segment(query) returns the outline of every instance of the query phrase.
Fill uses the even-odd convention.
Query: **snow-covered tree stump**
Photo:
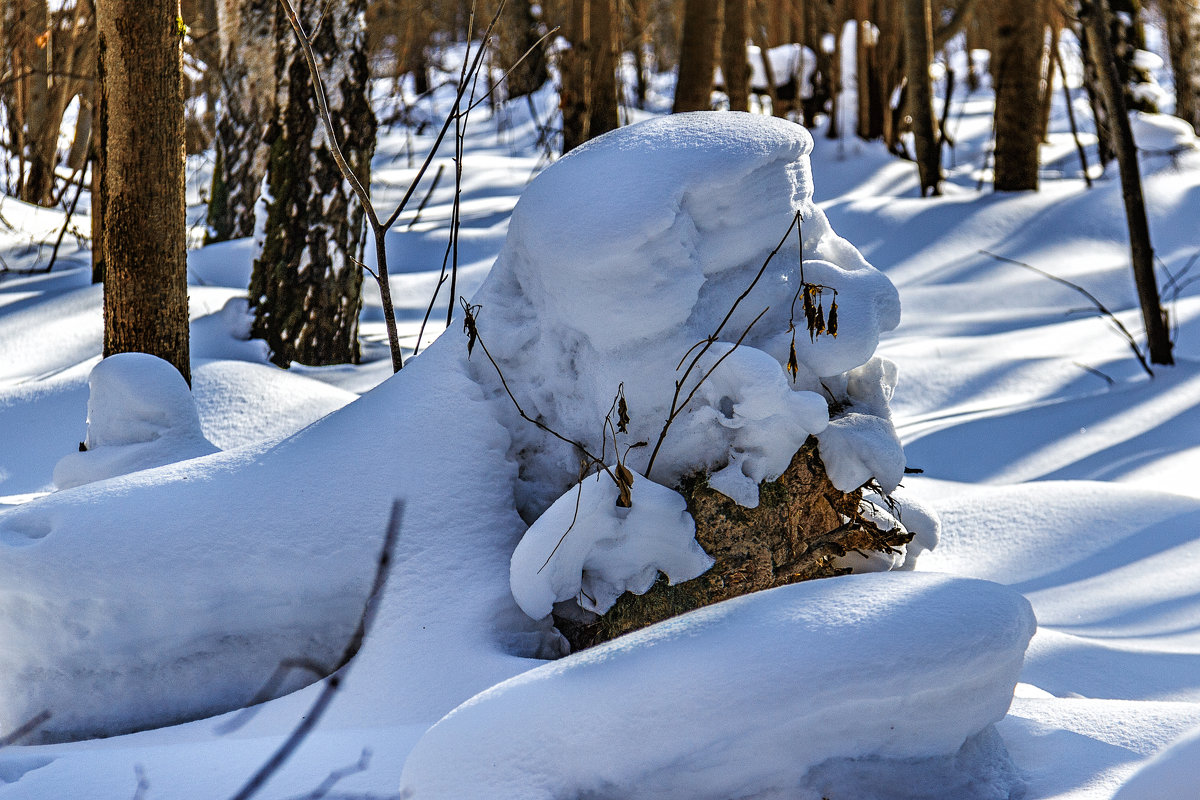
[[[624,593],[609,611],[590,623],[556,615],[556,625],[577,651],[662,620],[730,598],[799,581],[848,574],[851,570],[844,559],[849,552],[900,554],[914,535],[898,525],[886,529],[862,513],[862,491],[841,492],[830,482],[820,458],[815,437],[810,437],[778,479],[761,483],[759,505],[749,509],[710,487],[704,472],[685,479],[679,489],[696,524],[696,541],[716,563],[698,578],[673,585],[661,574],[651,590],[642,595]]]

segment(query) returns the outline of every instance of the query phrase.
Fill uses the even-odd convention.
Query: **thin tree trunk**
[[[1143,320],[1147,334],[1151,364],[1173,365],[1172,345],[1160,299],[1154,270],[1153,255],[1143,197],[1136,149],[1125,103],[1125,95],[1117,68],[1116,57],[1107,33],[1109,14],[1106,0],[1080,0],[1080,17],[1099,79],[1099,88],[1113,124],[1113,138],[1120,170],[1123,197],[1129,229],[1132,264]]]
[[[515,98],[533,93],[543,85],[548,78],[545,55],[538,43],[540,36],[532,0],[509,0],[502,10],[500,33],[497,49],[500,57],[500,68],[510,70],[506,83],[508,97]],[[527,58],[521,59],[530,48],[534,48]]]
[[[1195,128],[1200,129],[1200,4],[1193,0],[1161,0],[1160,5],[1165,17],[1169,43],[1170,57],[1174,78],[1176,101],[1175,115],[1187,121]]]
[[[1040,12],[1041,0],[1002,0],[994,5],[996,45],[992,60],[993,83],[995,87],[995,189],[1001,191],[1037,190],[1040,140],[1036,124],[1031,124],[1029,112],[1039,95],[1041,56],[1044,44],[1044,22]]]
[[[932,82],[930,76],[930,66],[933,56],[931,46],[931,9],[929,0],[905,0],[903,12],[905,44],[905,69],[908,79],[907,101],[915,144],[915,150],[922,195],[940,195],[941,168],[940,159],[940,145],[934,120]]]
[[[103,154],[105,356],[130,351],[151,353],[172,363],[190,383],[186,258],[183,64],[179,0],[102,0],[98,7],[100,102],[99,140]]]
[[[589,0],[569,0],[569,16],[566,34],[572,46],[560,54],[560,72],[561,76],[560,99],[563,145],[561,150],[564,154],[587,141],[590,136],[590,115],[589,110],[591,89],[589,64],[590,28]]]
[[[589,138],[594,138],[619,126],[618,101],[618,92],[616,80],[617,52],[617,33],[614,25],[616,18],[616,0],[590,0],[590,36],[591,40],[589,70],[591,74],[591,90]]]
[[[678,77],[673,109],[674,113],[689,111],[711,110],[711,104],[716,38],[720,23],[721,3],[717,0],[685,0],[683,28],[681,39]]]
[[[724,0],[724,25],[722,39],[722,70],[730,111],[749,111],[750,75],[750,67],[747,57],[747,42],[749,30],[749,10],[747,0]]]

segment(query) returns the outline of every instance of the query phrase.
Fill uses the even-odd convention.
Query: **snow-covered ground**
[[[136,356],[93,373],[101,348],[101,289],[91,286],[87,246],[68,233],[52,273],[16,274],[44,263],[64,215],[4,200],[0,215],[0,446],[0,736],[50,706],[41,735],[164,726],[102,739],[0,749],[0,798],[185,798],[233,795],[308,712],[323,683],[268,701],[254,716],[173,722],[245,703],[281,659],[303,655],[331,666],[358,618],[393,498],[405,501],[403,527],[376,622],[322,721],[259,797],[304,797],[336,773],[335,797],[674,797],[1091,799],[1196,796],[1200,682],[1200,295],[1183,272],[1200,249],[1200,153],[1163,151],[1172,131],[1140,120],[1148,151],[1142,159],[1152,232],[1170,302],[1177,364],[1145,375],[1123,340],[1070,289],[980,251],[1028,263],[1084,286],[1139,332],[1116,167],[1086,189],[1061,104],[1055,107],[1039,193],[1005,195],[977,189],[990,127],[990,94],[960,92],[953,110],[944,197],[920,199],[914,168],[873,145],[815,135],[810,161],[815,202],[831,226],[899,289],[902,318],[889,332],[886,286],[863,272],[882,332],[877,352],[899,366],[890,412],[912,468],[900,493],[941,516],[940,543],[909,573],[855,576],[792,586],[713,607],[567,659],[547,621],[526,618],[510,594],[510,559],[528,525],[572,480],[552,477],[565,458],[520,423],[478,346],[469,360],[459,310],[452,330],[390,381],[378,297],[370,290],[363,318],[368,362],[359,367],[275,369],[244,335],[250,241],[191,252],[193,399]],[[662,175],[592,172],[580,194],[605,199],[607,179],[630,199],[589,212],[564,183],[541,182],[505,245],[516,200],[545,162],[523,101],[497,119],[475,110],[465,158],[458,292],[483,304],[477,326],[525,401],[580,436],[597,434],[621,374],[637,375],[625,388],[636,427],[664,376],[644,368],[651,335],[681,336],[727,308],[699,288],[709,279],[775,245],[792,210],[739,212],[737,193],[761,185],[764,204],[785,185],[774,171],[706,162],[716,189],[693,188],[683,217],[654,215]],[[411,353],[443,260],[454,186],[444,178],[416,224],[406,212],[387,241],[402,335]],[[382,132],[373,178],[381,205],[398,198],[414,174],[404,128]],[[851,358],[826,367],[801,345],[801,368],[826,377],[869,359],[874,340]],[[704,432],[681,425],[675,458],[704,457]],[[699,243],[702,274],[676,272],[672,249]],[[570,229],[537,230],[530,209],[564,214]],[[852,254],[826,241],[828,260],[850,271]],[[852,350],[855,304],[839,299]],[[750,353],[788,354],[764,334]],[[738,431],[720,428],[721,445],[738,447]],[[640,238],[603,240],[605,226]],[[714,409],[742,382],[710,397]],[[444,290],[431,319],[446,319]],[[561,273],[538,262],[560,257]]]

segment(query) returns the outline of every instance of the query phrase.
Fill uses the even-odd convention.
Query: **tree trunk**
[[[722,39],[722,72],[731,111],[749,111],[750,67],[747,57],[747,42],[749,30],[749,15],[748,0],[724,0],[724,25]]]
[[[606,614],[587,624],[556,616],[556,624],[575,652],[691,610],[742,595],[802,581],[849,573],[839,560],[849,552],[893,553],[913,540],[913,534],[899,527],[885,531],[861,512],[862,489],[842,493],[828,480],[814,436],[794,456],[787,470],[777,480],[762,483],[759,506],[746,509],[708,486],[703,474],[685,480],[679,489],[696,524],[696,539],[716,564],[699,578],[669,586],[663,576],[645,595],[623,594]]]
[[[276,113],[276,53],[280,37],[291,37],[291,29],[280,15],[278,0],[220,0],[217,8],[220,39],[220,67],[223,77],[218,113],[214,168],[208,206],[206,244],[250,235],[254,233],[255,209],[267,169],[268,149],[263,139],[264,132]]]
[[[1174,77],[1176,101],[1175,115],[1187,121],[1196,129],[1200,129],[1200,5],[1194,0],[1162,0],[1160,6],[1166,19],[1171,64]]]
[[[104,299],[105,333],[104,356],[132,351],[149,353],[171,362],[190,383],[186,256],[183,66],[179,0],[102,0],[98,7],[100,103],[99,143],[103,153],[104,259],[106,267]]]
[[[1144,204],[1136,149],[1125,103],[1125,96],[1114,53],[1107,33],[1109,13],[1106,0],[1080,0],[1080,18],[1099,79],[1099,88],[1113,124],[1112,134],[1120,169],[1122,188],[1130,237],[1132,264],[1143,320],[1147,333],[1151,364],[1173,365],[1172,346],[1158,291],[1147,219]]]
[[[507,80],[507,95],[512,99],[533,93],[545,83],[548,77],[545,55],[542,47],[537,45],[540,35],[531,0],[511,0],[503,7],[499,40],[497,46],[501,68],[510,71]],[[530,48],[534,48],[524,60],[520,60]]]
[[[855,30],[856,64],[856,96],[857,100],[856,119],[856,134],[861,138],[869,140],[878,137],[871,136],[870,123],[872,118],[871,109],[871,92],[869,79],[871,71],[871,50],[874,46],[872,25],[869,0],[856,0],[854,8],[856,26]]]
[[[1001,191],[1037,190],[1040,139],[1036,125],[1030,120],[1030,109],[1036,107],[1039,90],[1045,24],[1041,17],[1041,0],[1000,0],[994,4],[996,49],[992,58],[993,83],[995,87],[995,189]]]
[[[91,2],[83,0],[65,8],[50,8],[45,0],[14,0],[4,11],[9,68],[16,79],[9,106],[11,138],[21,162],[15,188],[17,196],[26,202],[47,206],[54,204],[55,171],[59,163],[58,142],[64,113],[74,95],[90,90],[91,77],[79,78],[80,73],[89,72],[95,57],[94,49],[95,29]]]
[[[268,132],[267,217],[263,250],[253,266],[249,294],[254,316],[251,335],[266,340],[274,363],[286,367],[294,361],[310,365],[355,363],[359,360],[358,317],[361,306],[362,253],[365,242],[365,212],[338,169],[323,126],[318,124],[315,98],[306,61],[291,36],[279,47],[277,115]],[[347,162],[363,184],[368,185],[376,124],[366,96],[368,75],[363,18],[365,0],[301,0],[297,5],[298,16],[310,38],[322,75],[339,81],[325,87],[334,130],[345,132],[341,147]]]
[[[590,0],[590,31],[591,45],[588,50],[591,93],[589,107],[590,118],[589,139],[619,127],[618,100],[618,89],[616,79],[617,55],[616,0]]]
[[[591,91],[589,70],[590,26],[589,0],[569,0],[568,19],[566,35],[572,46],[560,54],[560,73],[561,77],[560,98],[563,143],[562,150],[564,154],[587,141],[590,136],[590,115],[589,108]]]
[[[683,27],[681,39],[678,77],[673,109],[674,113],[712,109],[711,103],[716,39],[720,25],[721,3],[716,0],[685,0]]]
[[[940,145],[934,120],[932,82],[930,76],[930,66],[933,55],[931,47],[931,9],[929,0],[905,0],[903,14],[905,45],[905,69],[908,80],[907,103],[912,126],[922,196],[940,194],[941,169],[940,162]]]
[[[102,93],[98,74],[91,112],[93,134],[90,152],[92,162],[90,224],[92,252],[92,284],[103,283],[105,279],[104,216],[105,197],[104,182],[106,160],[99,133],[103,130],[102,110],[103,112]]]

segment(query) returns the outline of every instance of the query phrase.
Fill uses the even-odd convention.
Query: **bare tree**
[[[1030,118],[1030,110],[1036,108],[1041,86],[1041,71],[1045,24],[1042,12],[1042,0],[997,0],[992,6],[995,45],[991,67],[995,89],[995,189],[1002,191],[1037,190],[1040,136],[1037,127]]]
[[[1146,329],[1151,363],[1165,365],[1173,364],[1172,346],[1154,271],[1153,255],[1143,197],[1136,149],[1129,120],[1121,78],[1117,66],[1117,57],[1108,34],[1110,12],[1106,0],[1080,0],[1080,19],[1090,55],[1098,76],[1101,95],[1113,125],[1111,133],[1120,169],[1122,190],[1129,230],[1132,264],[1143,320]]]
[[[561,89],[560,102],[563,118],[563,153],[618,126],[616,71],[616,54],[615,0],[570,0],[567,10],[568,16],[565,32],[571,44],[570,49],[560,55]]]
[[[276,111],[276,58],[279,38],[276,0],[222,0],[217,4],[221,82],[215,143],[215,162],[209,198],[206,243],[248,236],[253,233],[255,208],[267,169],[268,151],[263,136]]]
[[[729,109],[733,111],[749,111],[750,67],[747,57],[747,41],[749,37],[749,9],[748,0],[724,0],[724,26],[722,38],[722,53],[721,64],[726,93],[729,100]]]
[[[106,274],[104,296],[105,333],[104,356],[131,351],[147,352],[171,362],[190,383],[189,340],[186,271],[184,104],[182,72],[182,42],[184,31],[178,0],[102,0],[98,5],[99,140],[104,164],[101,187],[105,232],[103,243]]]
[[[684,0],[684,14],[681,40],[678,77],[673,109],[675,113],[689,111],[710,110],[715,56],[715,45],[720,24],[721,4],[718,0]]]
[[[248,294],[254,315],[251,334],[268,342],[273,362],[285,367],[295,360],[312,366],[359,361],[358,317],[361,306],[362,260],[366,237],[364,209],[350,184],[343,177],[325,127],[318,125],[316,97],[306,58],[285,25],[280,25],[276,79],[276,115],[268,130],[266,230],[261,254],[254,265]],[[360,184],[368,185],[377,124],[367,99],[368,72],[364,18],[366,0],[300,0],[294,4],[320,69],[327,77],[326,93],[333,130],[344,134],[340,150]]]
[[[904,0],[903,21],[905,36],[905,64],[908,81],[907,99],[913,134],[922,196],[940,194],[941,171],[940,146],[937,127],[934,122],[932,88],[929,69],[932,59],[932,12],[929,0]]]
[[[1200,129],[1200,4],[1195,0],[1159,0],[1165,18],[1169,42],[1170,57],[1174,78],[1176,101],[1175,115],[1186,120],[1196,128]]]

